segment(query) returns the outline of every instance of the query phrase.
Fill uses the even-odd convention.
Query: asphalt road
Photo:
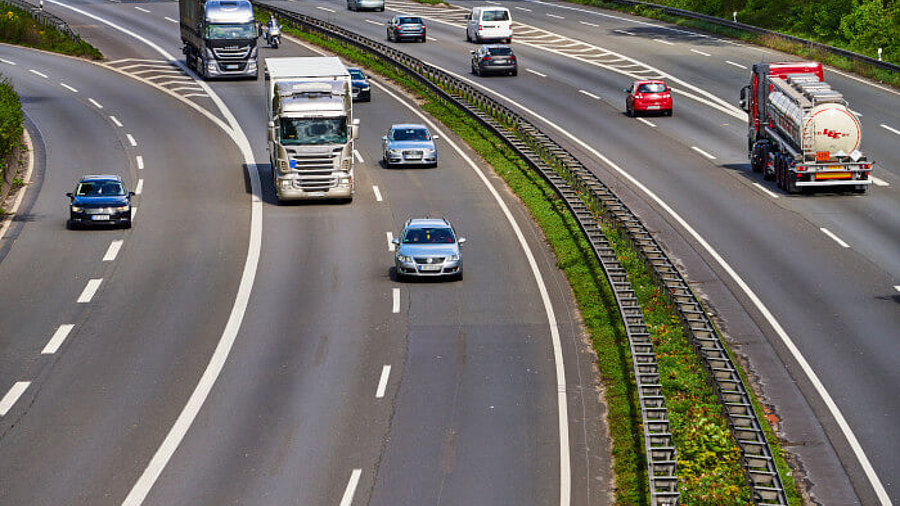
[[[832,503],[874,502],[871,484],[845,436],[773,322],[782,328],[835,402],[891,497],[896,497],[898,427],[895,421],[900,413],[897,330],[900,326],[897,288],[900,265],[900,214],[898,210],[898,93],[830,70],[826,76],[862,117],[865,152],[877,162],[878,183],[864,196],[818,191],[813,194],[789,196],[750,172],[747,164],[745,122],[733,106],[754,62],[790,58],[775,52],[697,35],[628,16],[545,2],[498,2],[512,7],[517,33],[513,43],[521,67],[518,77],[472,77],[467,53],[476,46],[466,43],[458,11],[391,1],[386,12],[347,12],[342,2],[277,2],[280,6],[327,20],[382,41],[385,23],[395,11],[427,16],[430,42],[394,44],[404,51],[475,82],[530,115],[613,187],[656,232],[668,251],[682,263],[695,289],[702,293],[763,391],[763,398],[780,419],[781,437],[800,462],[813,498]],[[622,73],[632,61],[614,61],[623,55],[638,61],[637,69],[651,68],[666,74],[677,90],[674,117],[625,118],[623,88],[633,79]],[[726,262],[773,316],[769,320],[736,279],[729,275],[716,256]],[[631,177],[646,186],[656,198],[636,187]],[[661,210],[659,201],[666,203],[679,218]],[[611,167],[598,153],[617,165]]]
[[[243,167],[241,152],[217,123],[229,120],[210,98],[164,84],[165,59],[148,46],[80,14],[47,5],[107,54],[109,68],[16,48],[2,47],[3,68],[23,97],[26,112],[39,132],[37,182],[29,189],[24,216],[3,239],[6,255],[0,264],[2,287],[0,331],[0,390],[6,392],[18,381],[30,381],[22,396],[0,418],[0,488],[4,502],[15,504],[117,504],[131,492],[187,402],[218,346],[234,306],[254,232],[250,171],[258,169],[263,184],[260,256],[242,324],[216,384],[146,496],[146,504],[337,504],[353,489],[353,504],[558,503],[561,475],[558,382],[545,298],[554,310],[565,368],[572,504],[605,504],[612,487],[603,417],[588,345],[583,341],[566,284],[533,224],[495,176],[483,176],[443,139],[438,169],[385,169],[379,165],[380,136],[392,122],[416,119],[411,110],[377,89],[373,102],[356,108],[363,125],[356,197],[352,204],[275,205],[264,143],[263,82],[211,82],[248,138],[257,166]],[[458,283],[395,283],[386,233],[397,234],[407,216],[447,216],[465,238],[466,279]],[[115,166],[133,188],[144,179],[133,230],[65,230],[65,193],[82,172],[109,172]],[[76,5],[128,29],[175,55],[180,53],[175,3],[131,4],[85,3]],[[64,324],[75,325],[54,354],[41,354],[51,336]],[[88,279],[104,279],[91,302],[75,303]],[[115,260],[101,261],[113,239],[125,241]],[[308,55],[310,51],[287,44],[271,55]],[[522,230],[517,235],[499,201]],[[534,278],[540,271],[545,297]],[[529,265],[523,242],[534,255]],[[375,395],[384,378],[384,397]]]

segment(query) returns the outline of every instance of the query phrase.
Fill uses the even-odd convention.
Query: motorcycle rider
[[[280,29],[273,14],[266,24],[263,29],[267,43],[272,47],[277,48],[280,42]]]

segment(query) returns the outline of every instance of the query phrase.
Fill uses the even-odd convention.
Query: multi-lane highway
[[[194,83],[169,61],[180,56],[176,3],[85,2],[44,4],[107,54],[105,67],[4,45],[0,70],[14,81],[33,127],[38,158],[21,219],[2,237],[0,271],[0,396],[21,393],[0,416],[0,496],[9,504],[112,504],[145,498],[148,504],[555,504],[571,490],[572,504],[603,504],[613,486],[592,365],[570,303],[570,294],[534,227],[499,181],[450,145],[454,138],[443,130],[438,169],[388,171],[380,166],[380,136],[393,121],[421,120],[406,99],[377,87],[373,102],[356,107],[363,123],[356,198],[351,205],[275,205],[269,186],[261,81]],[[471,79],[529,115],[603,177],[648,223],[704,296],[760,386],[763,399],[780,418],[781,435],[805,474],[813,499],[829,503],[875,502],[878,481],[896,498],[898,397],[897,292],[900,254],[897,93],[829,71],[828,77],[862,116],[866,152],[880,163],[877,183],[866,196],[828,194],[787,196],[748,171],[744,122],[733,104],[753,62],[784,56],[592,9],[539,2],[509,2],[517,22],[515,45],[522,70],[516,78],[476,78],[468,74],[468,44],[459,25],[461,11],[390,2],[386,13],[348,13],[341,1],[278,2],[381,40],[386,19],[394,12],[423,13],[432,41],[400,46],[415,56]],[[396,234],[408,216],[445,215],[466,238],[466,279],[460,283],[395,283],[391,278],[388,233]],[[79,174],[113,171],[140,189],[134,230],[66,231],[64,194]],[[677,91],[674,118],[624,118],[622,87],[647,67],[668,77]],[[270,55],[311,55],[313,51],[289,43]],[[860,446],[855,449],[834,413],[841,413]],[[81,303],[88,280],[101,280],[98,291]],[[873,473],[860,465],[860,455],[872,462]],[[557,338],[563,361],[554,358]]]
[[[613,487],[602,412],[588,344],[582,338],[568,288],[538,232],[516,201],[458,140],[439,127],[441,159],[437,169],[385,170],[380,164],[380,137],[393,121],[426,121],[407,98],[378,87],[373,102],[356,108],[365,130],[358,143],[357,196],[352,204],[277,205],[269,185],[262,81],[191,83],[168,59],[180,51],[174,3],[132,5],[98,3],[57,10],[109,57],[104,66],[3,46],[3,73],[13,81],[34,127],[37,165],[20,219],[3,239],[0,377],[6,407],[0,417],[0,496],[8,504],[289,504],[555,503],[570,495],[572,504],[605,503]],[[466,238],[467,278],[459,283],[396,283],[391,276],[390,234],[396,235],[408,216],[446,216]],[[66,192],[81,173],[120,172],[131,188],[141,187],[132,230],[65,230]],[[311,55],[310,49],[285,45],[274,56]]]

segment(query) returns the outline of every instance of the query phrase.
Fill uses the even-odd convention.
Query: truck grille
[[[291,149],[287,150],[290,157],[295,163],[294,170],[299,174],[299,178],[294,180],[294,187],[306,191],[324,191],[338,186],[338,178],[334,173],[335,169],[334,160],[340,157],[342,149],[336,148],[332,150],[315,153],[306,153]]]
[[[248,56],[252,48],[248,45],[246,46],[233,46],[212,49],[217,60],[245,60]]]

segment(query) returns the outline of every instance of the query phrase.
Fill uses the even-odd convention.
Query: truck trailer
[[[748,114],[748,150],[752,171],[763,173],[766,180],[776,179],[778,187],[789,193],[796,193],[806,187],[837,186],[864,194],[871,182],[869,175],[873,165],[860,150],[862,131],[859,119],[849,108],[841,93],[835,90],[825,81],[821,62],[776,62],[754,64],[750,78],[750,84],[741,90],[740,105]]]
[[[258,31],[252,5],[249,0],[179,0],[181,38],[187,65],[204,78],[242,77],[258,79],[258,50],[257,45]]]
[[[278,200],[325,199],[352,200],[354,192],[354,146],[359,130],[359,120],[353,117],[351,83],[350,74],[337,57],[290,57],[265,59],[264,66],[268,122],[268,147],[275,191]]]

